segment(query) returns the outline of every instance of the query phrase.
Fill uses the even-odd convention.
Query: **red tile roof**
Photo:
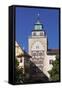
[[[59,49],[57,48],[52,48],[54,49],[49,49],[47,50],[47,54],[51,54],[54,55],[55,53],[55,55],[59,54]]]

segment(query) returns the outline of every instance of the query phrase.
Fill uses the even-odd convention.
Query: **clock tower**
[[[45,31],[43,30],[43,25],[38,18],[37,22],[34,24],[34,27],[32,31],[32,34],[29,38],[28,40],[29,53],[32,57],[31,61],[34,65],[31,65],[32,68],[32,76],[34,76],[37,75],[38,77],[42,75],[39,73],[39,71],[43,72],[44,74],[46,73],[46,65],[47,65],[47,60],[46,60],[46,57],[47,57],[47,37]],[[35,67],[37,67],[37,69]],[[37,70],[38,69],[38,70]]]

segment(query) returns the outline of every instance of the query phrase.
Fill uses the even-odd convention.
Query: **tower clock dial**
[[[31,49],[32,50],[43,50],[44,52],[44,48],[40,41],[36,41],[32,44]]]

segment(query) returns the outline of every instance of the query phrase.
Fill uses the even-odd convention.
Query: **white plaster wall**
[[[23,52],[21,48],[18,44],[19,43],[15,42],[15,48],[16,46],[15,51],[15,56],[17,56],[21,54],[23,54]]]
[[[37,41],[39,41],[44,48],[46,52],[47,50],[47,37],[32,37],[28,39],[28,43],[29,51],[30,56],[31,54],[32,45]]]
[[[43,71],[48,78],[50,78],[50,76],[48,72],[48,71],[52,69],[53,65],[48,62],[51,60],[55,61],[54,60],[56,59],[56,55],[46,55],[48,54],[45,55],[44,66]]]
[[[55,60],[56,56],[57,55],[47,55],[47,37],[46,36],[44,37],[38,36],[40,37],[34,36],[33,38],[33,36],[29,38],[28,40],[29,52],[30,56],[31,55],[32,45],[35,50],[35,42],[37,45],[36,41],[39,41],[41,44],[40,50],[43,49],[44,49],[45,56],[44,56],[43,69],[44,74],[49,78],[50,78],[50,76],[48,72],[48,71],[52,69],[53,65],[52,67],[52,64],[49,64],[49,60]],[[38,42],[38,44],[39,44],[39,43]]]

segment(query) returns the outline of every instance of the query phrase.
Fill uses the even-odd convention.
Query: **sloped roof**
[[[28,57],[32,57],[24,50],[23,50],[21,46],[16,42],[15,43],[15,47],[18,49],[19,53],[18,52],[17,57],[22,57],[23,56]]]
[[[59,49],[57,48],[55,49],[48,49],[47,52],[48,55],[59,55]]]

